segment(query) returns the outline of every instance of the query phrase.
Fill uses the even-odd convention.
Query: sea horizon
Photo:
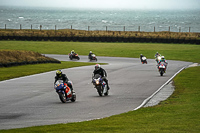
[[[39,29],[41,24],[43,29],[47,30],[50,29],[55,29],[55,25],[57,29],[65,29],[88,30],[99,30],[122,31],[138,31],[138,30],[147,32],[160,31],[185,32],[200,32],[200,9],[180,10],[162,10],[158,9],[154,10],[150,9],[143,10],[133,9],[88,9],[66,8],[61,8],[53,7],[55,8],[45,7],[30,7],[8,6],[0,6],[0,16],[1,14],[0,23],[0,29],[20,29],[18,28],[27,29]]]

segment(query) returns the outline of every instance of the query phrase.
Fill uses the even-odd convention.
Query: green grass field
[[[6,130],[0,130],[0,133],[13,133],[20,132],[18,133],[37,132],[51,133],[56,132],[70,132],[77,133],[81,132],[92,133],[99,133],[104,132],[108,133],[117,132],[123,133],[137,132],[142,133],[146,132],[159,133],[174,133],[172,132],[181,133],[196,133],[200,131],[200,83],[199,85],[200,77],[199,75],[200,71],[200,67],[195,67],[191,68],[187,68],[175,77],[174,82],[175,88],[175,92],[166,100],[162,102],[158,105],[151,107],[143,108],[118,115],[113,116],[102,119],[82,122],[52,125],[32,127],[18,129]],[[35,51],[41,53],[61,54],[65,54],[69,52],[73,49],[77,52],[82,55],[86,55],[89,53],[90,49],[98,55],[110,56],[139,57],[140,53],[144,54],[148,58],[154,58],[154,54],[158,51],[168,59],[180,60],[187,61],[196,62],[200,63],[200,46],[196,45],[180,44],[168,44],[124,43],[91,43],[69,42],[26,42],[18,41],[20,42],[10,41],[0,41],[0,49],[6,49],[29,50]],[[36,65],[41,71],[45,71],[46,67],[53,67],[49,65],[61,65],[59,66],[55,66],[56,69],[60,67],[66,67],[69,65],[62,61],[62,64],[44,64],[34,65],[33,69],[31,64],[26,67],[22,66],[7,68],[0,68],[0,74],[4,76],[7,74],[5,73],[1,73],[2,71],[14,69],[30,69],[38,74],[38,70],[34,69]],[[82,65],[74,62],[73,65]],[[104,51],[105,47],[108,50]],[[89,63],[84,65],[90,65]]]
[[[148,58],[154,58],[155,53],[158,52],[165,56],[167,60],[180,60],[185,61],[196,62],[200,63],[200,49],[199,45],[183,44],[169,44],[147,43],[109,43],[87,42],[56,42],[46,41],[48,42],[43,41],[39,42],[40,41],[0,41],[0,49],[4,49],[25,50],[29,50],[45,54],[68,54],[71,50],[75,50],[79,55],[88,55],[89,51],[93,51],[97,56],[105,56],[126,57],[130,57],[139,58],[140,54],[144,55]]]

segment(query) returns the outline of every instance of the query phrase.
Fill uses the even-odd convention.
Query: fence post
[[[179,32],[181,32],[181,27],[179,27]]]
[[[124,32],[125,30],[125,25],[124,27]]]
[[[90,27],[91,26],[88,26],[88,32]]]
[[[154,33],[155,31],[155,25],[154,27]]]
[[[31,26],[31,32],[32,30],[32,24]]]
[[[170,31],[170,25],[169,27],[169,33]]]
[[[21,23],[20,25],[20,31],[22,28]]]
[[[106,33],[107,31],[107,25],[106,27]]]
[[[42,25],[40,25],[40,32],[42,29]]]
[[[140,27],[139,25],[138,30],[140,33]]]
[[[71,26],[71,31],[72,29],[72,24]]]
[[[192,27],[189,27],[189,31],[190,33],[190,28]]]
[[[5,31],[6,29],[6,23],[5,25]]]
[[[55,35],[56,33],[56,24],[55,26]]]

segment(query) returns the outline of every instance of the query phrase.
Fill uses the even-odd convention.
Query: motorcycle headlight
[[[96,80],[96,84],[99,84],[99,80]]]

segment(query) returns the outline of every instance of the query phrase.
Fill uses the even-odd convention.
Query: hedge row
[[[62,63],[59,61],[55,60],[51,61],[53,60],[48,60],[44,61],[32,61],[26,62],[28,61],[20,62],[13,62],[2,64],[4,63],[0,63],[0,67],[6,67],[17,66],[31,64],[36,64],[49,63]]]
[[[32,36],[0,36],[0,40],[13,40],[30,41],[72,41],[77,42],[75,41],[84,42],[137,42],[144,43],[142,42],[149,43],[178,43],[195,44],[200,44],[200,40],[198,39],[188,39],[182,38],[182,39],[164,38],[146,38],[128,37],[62,37],[64,36],[56,37],[50,37]]]

